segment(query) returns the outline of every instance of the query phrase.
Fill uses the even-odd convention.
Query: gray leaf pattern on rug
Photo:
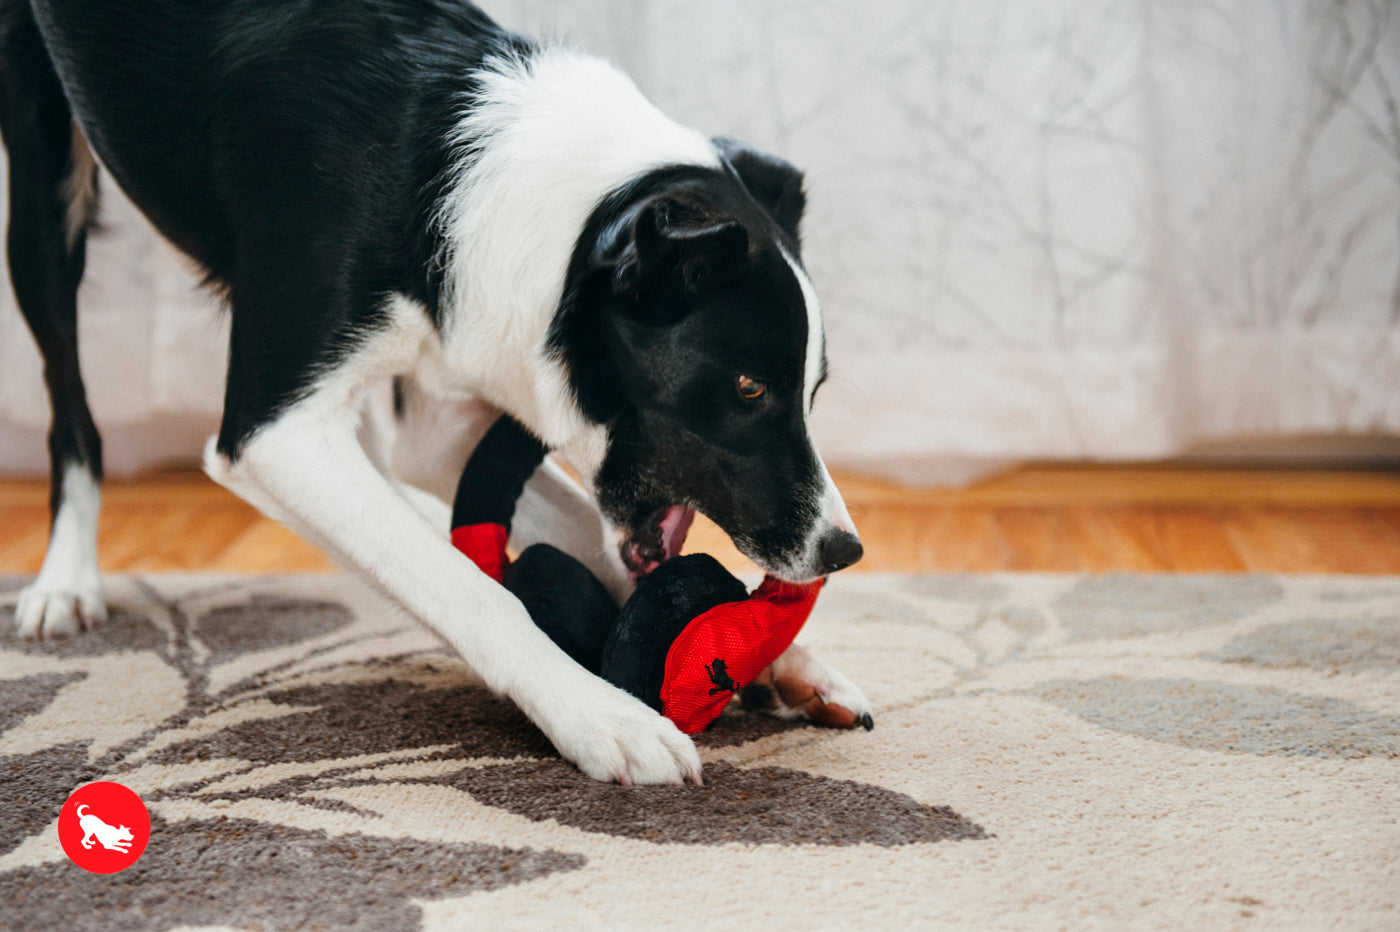
[[[86,743],[72,743],[49,748],[32,754],[0,756],[0,812],[4,812],[4,832],[0,832],[0,855],[9,852],[51,822],[70,793],[78,786],[101,778],[101,772],[88,764]],[[4,902],[4,875],[0,873],[0,902]]]
[[[463,758],[533,756],[553,753],[548,740],[511,704],[474,685],[433,689],[389,678],[373,683],[320,685],[268,692],[264,697],[278,705],[305,710],[274,718],[252,719],[170,747],[152,756],[155,761],[171,761],[228,757],[272,763],[305,762],[409,749],[451,745],[453,755]]]
[[[1248,615],[1283,599],[1283,589],[1275,579],[1255,576],[1206,576],[1200,577],[1107,575],[1085,578],[1057,600],[1055,606],[1069,635],[1078,639],[1126,637],[1136,637],[1191,626],[1213,625]]]
[[[421,910],[414,899],[436,899],[499,888],[582,867],[586,859],[574,854],[505,849],[487,845],[434,843],[372,837],[354,833],[335,835],[248,820],[226,819],[169,823],[153,818],[151,837],[159,839],[135,865],[117,876],[93,877],[69,862],[16,870],[0,876],[6,926],[17,929],[51,929],[54,915],[64,916],[64,928],[74,932],[159,929],[223,925],[229,921],[228,904],[239,904],[238,926],[280,930],[309,929],[378,930],[418,928]]]
[[[0,681],[0,733],[7,731],[24,718],[49,706],[55,696],[63,687],[84,677],[81,672],[39,674]]]
[[[1169,679],[1127,679],[1114,677],[1085,681],[1051,681],[1040,685],[1030,692],[1093,723],[1121,732],[1198,749],[1261,755],[1347,758],[1400,756],[1400,718],[1373,713],[1345,701],[1327,697],[1296,694],[1277,688]]]
[[[1400,667],[1400,616],[1371,618],[1305,619],[1270,626],[1234,639],[1212,657],[1223,662],[1247,664],[1268,668],[1302,667],[1327,672],[1392,671]]]
[[[352,621],[352,614],[346,606],[335,602],[278,598],[255,594],[246,604],[223,607],[206,613],[198,619],[197,630],[199,637],[211,650],[211,661],[216,663],[255,650],[261,650],[287,645],[332,633],[345,627]],[[265,620],[270,617],[278,618],[277,625],[268,625]]]
[[[704,845],[728,844],[844,845],[867,844],[890,846],[987,837],[985,830],[948,808],[928,806],[884,788],[774,767],[741,769],[720,761],[704,768],[704,787],[650,787],[620,788],[582,779],[570,765],[556,759],[460,771],[434,781],[460,788],[479,800],[538,821],[551,820],[580,829],[658,843]]]
[[[75,785],[73,778],[84,771],[86,763],[86,745],[74,743],[31,754],[15,755],[0,755],[0,812],[4,813],[5,832],[0,832],[0,855],[11,850],[47,823]],[[82,673],[53,673],[35,675],[0,681],[0,735],[9,730],[23,719],[46,708],[63,687],[83,678]]]

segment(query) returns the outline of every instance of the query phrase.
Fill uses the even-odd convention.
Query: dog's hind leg
[[[861,689],[838,671],[797,644],[793,644],[743,691],[742,700],[746,708],[784,719],[805,719],[829,727],[846,728],[861,725],[868,730],[873,728],[872,707]]]
[[[51,460],[51,529],[47,553],[37,580],[21,594],[15,614],[19,633],[26,638],[68,635],[106,618],[105,601],[97,564],[96,541],[102,467],[100,439],[87,404],[78,360],[76,295],[84,269],[86,236],[96,205],[96,166],[86,144],[76,130],[64,94],[34,22],[28,3],[6,1],[0,7],[0,128],[8,153],[10,206],[7,251],[10,274],[18,305],[41,351],[52,410],[49,444]]]

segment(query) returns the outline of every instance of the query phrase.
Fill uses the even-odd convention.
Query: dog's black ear
[[[727,137],[714,137],[712,141],[722,157],[733,169],[753,197],[795,241],[800,241],[799,226],[806,204],[802,172],[787,161],[753,148],[738,140]]]
[[[697,294],[728,279],[743,266],[748,253],[749,239],[746,229],[732,218],[708,216],[691,207],[665,197],[645,205],[634,215],[621,249],[613,248],[614,260],[602,263],[612,268],[612,287],[615,294],[640,294],[650,290],[678,288]]]

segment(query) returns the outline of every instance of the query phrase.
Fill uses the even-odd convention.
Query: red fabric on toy
[[[799,586],[767,577],[747,600],[722,604],[696,617],[677,637],[667,654],[661,694],[662,710],[686,735],[701,731],[717,718],[734,693],[742,689],[789,647],[808,618],[825,579]]]
[[[506,549],[509,536],[508,530],[502,525],[490,523],[471,525],[465,525],[452,530],[451,539],[454,546],[470,558],[481,569],[498,583],[503,583],[505,569],[509,562]]]

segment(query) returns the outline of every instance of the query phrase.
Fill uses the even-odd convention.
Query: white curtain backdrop
[[[1206,441],[1325,436],[1400,437],[1400,5],[1388,0],[1094,0],[764,0],[485,0],[485,8],[510,28],[564,39],[616,61],[669,113],[709,133],[735,135],[785,156],[807,170],[806,260],[825,302],[833,379],[819,397],[814,427],[828,461],[917,482],[956,480],[1001,463],[1029,458],[1143,459],[1178,454]],[[218,417],[225,326],[182,265],[108,185],[103,234],[93,244],[81,328],[84,372],[114,470],[195,451]],[[0,301],[0,470],[42,468],[46,409],[37,355],[7,289]]]

